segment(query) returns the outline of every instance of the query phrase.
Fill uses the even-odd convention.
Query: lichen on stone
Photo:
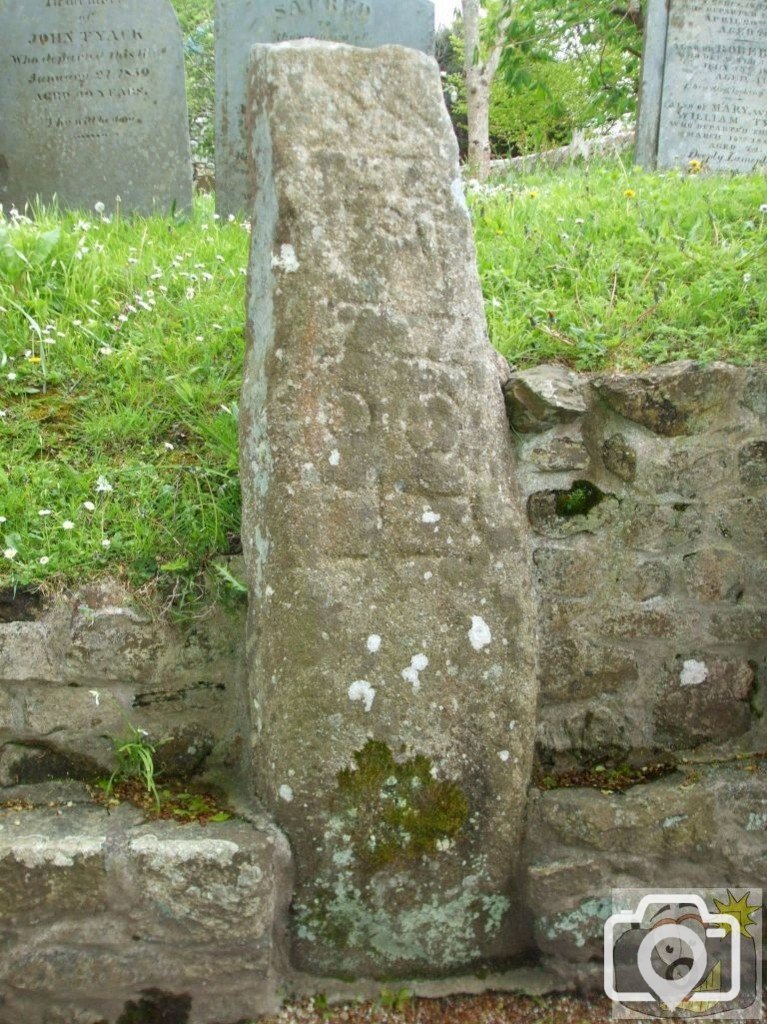
[[[351,837],[351,845],[357,862],[367,875],[393,864],[405,864],[423,856],[437,854],[439,841],[452,840],[460,832],[468,816],[468,801],[456,783],[433,778],[431,761],[421,754],[398,764],[387,744],[370,739],[363,748],[354,754],[354,767],[339,771],[337,793],[334,801],[336,811],[346,822],[345,829]]]

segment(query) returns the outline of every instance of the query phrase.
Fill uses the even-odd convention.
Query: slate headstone
[[[247,175],[247,145],[244,129],[247,65],[251,48],[254,44],[278,42],[306,37],[342,42],[365,47],[397,44],[432,53],[434,48],[435,20],[433,0],[216,0],[216,204],[219,215],[248,211],[252,191]],[[317,108],[316,116],[324,113]]]
[[[692,160],[712,171],[751,172],[767,165],[767,5],[764,0],[650,0],[647,17],[636,158],[638,163],[651,168],[688,168]]]
[[[119,195],[121,211],[146,214],[191,206],[191,164],[181,32],[169,0],[0,0],[0,203],[21,209],[37,197],[48,203],[56,196],[63,206],[90,208],[99,201],[112,210]]]
[[[243,542],[251,593],[247,668],[253,735],[251,759],[256,791],[286,831],[296,858],[294,956],[317,973],[407,977],[458,970],[475,961],[519,953],[525,927],[516,877],[535,736],[537,689],[528,536],[496,355],[488,341],[471,224],[462,189],[457,148],[434,58],[398,46],[372,50],[307,40],[254,48],[248,115],[256,184],[248,300],[248,346],[240,410]]]

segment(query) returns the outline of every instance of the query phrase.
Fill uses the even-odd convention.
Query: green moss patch
[[[556,514],[563,518],[586,515],[604,500],[606,496],[597,486],[586,480],[579,480],[574,482],[570,489],[555,492],[555,506]]]
[[[341,771],[338,776],[337,810],[342,813],[351,836],[351,846],[359,864],[370,874],[392,864],[412,861],[424,856],[436,853],[440,842],[448,842],[457,836],[466,822],[469,809],[465,795],[455,783],[433,778],[431,761],[421,754],[398,764],[387,744],[371,740],[354,755],[355,766]]]

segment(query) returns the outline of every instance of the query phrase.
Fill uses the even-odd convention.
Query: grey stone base
[[[5,1024],[125,1024],[154,1019],[185,1024],[229,1024],[277,1009],[277,988],[284,973],[281,955],[281,933],[292,888],[289,849],[279,832],[265,820],[183,825],[165,821],[145,821],[138,810],[123,805],[110,813],[95,804],[73,800],[32,810],[0,810],[0,1023]],[[166,1016],[149,1014],[151,1006],[164,1008]]]

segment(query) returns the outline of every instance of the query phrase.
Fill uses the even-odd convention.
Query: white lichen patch
[[[286,273],[294,273],[298,271],[300,265],[293,246],[289,244],[282,244],[279,254],[273,254],[271,262],[272,268],[280,270]]]
[[[441,519],[441,515],[438,513],[427,507],[423,511],[421,519],[424,524],[437,524]]]
[[[355,701],[363,702],[366,713],[371,710],[376,694],[375,688],[366,680],[356,680],[349,685],[348,694],[350,701]]]
[[[373,634],[368,637],[366,646],[368,651],[371,653],[376,653],[380,650],[382,642],[381,636],[377,634]]]
[[[475,651],[480,651],[491,643],[492,639],[491,631],[485,620],[480,616],[472,616],[472,624],[468,634],[469,639],[472,646]]]
[[[680,675],[680,686],[690,686],[699,685],[706,681],[708,677],[708,668],[704,662],[691,659],[684,661]]]
[[[767,813],[754,812],[750,812],[745,828],[747,832],[767,831]]]
[[[498,756],[504,763],[509,761],[510,757],[510,752],[504,749],[499,752]]]
[[[151,833],[134,839],[130,843],[130,848],[133,853],[147,858],[152,868],[161,869],[169,865],[199,860],[212,861],[221,864],[230,864],[239,850],[238,844],[232,841],[217,839],[187,839],[179,840],[161,839]]]
[[[462,180],[459,178],[455,178],[451,185],[451,192],[456,203],[464,212],[468,214],[468,205],[466,199]]]
[[[51,839],[38,835],[16,837],[13,841],[11,852],[14,859],[28,868],[36,868],[47,864],[57,867],[73,867],[75,857],[89,858],[97,856],[101,853],[106,841],[104,837],[81,837],[71,836]]]
[[[332,467],[336,467],[340,465],[341,458],[340,453],[338,449],[334,449],[330,454],[328,459],[329,463]]]
[[[687,814],[679,814],[666,817],[662,823],[662,827],[665,829],[673,828],[687,820]]]
[[[289,803],[293,801],[294,797],[293,790],[288,784],[284,784],[279,787],[278,793],[280,798],[284,801]]]
[[[420,689],[420,673],[424,671],[428,666],[429,660],[422,652],[412,657],[410,666],[402,670],[401,674],[404,680],[412,685],[413,691],[416,692]]]

